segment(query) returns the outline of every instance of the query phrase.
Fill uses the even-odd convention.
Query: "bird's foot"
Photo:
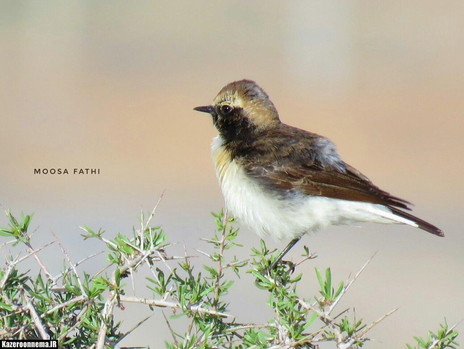
[[[285,274],[283,275],[288,275],[293,273],[295,270],[295,266],[296,266],[293,262],[284,260],[280,260],[271,264],[264,268],[259,270],[259,272],[262,276],[266,278],[277,279],[281,279],[280,275]]]

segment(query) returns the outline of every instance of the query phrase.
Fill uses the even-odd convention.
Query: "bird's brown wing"
[[[366,177],[350,166],[346,164],[346,172],[341,172],[334,168],[324,168],[316,164],[311,164],[297,167],[281,166],[262,166],[256,163],[245,167],[247,174],[262,184],[271,191],[284,195],[299,192],[307,195],[316,196],[322,196],[337,199],[373,203],[405,209],[409,209],[406,201],[393,196],[374,185]]]
[[[279,129],[266,135],[266,142],[255,143],[255,149],[260,149],[254,156],[248,149],[248,156],[242,164],[247,174],[274,193],[285,195],[299,192],[307,195],[318,196],[354,201],[373,203],[405,209],[409,209],[406,201],[393,196],[377,187],[365,176],[351,166],[343,162],[339,156],[333,143],[325,137],[284,125]]]
[[[390,209],[392,213],[408,220],[415,222],[419,228],[440,237],[444,237],[444,233],[437,227],[419,218],[401,210],[402,209],[411,210],[408,206],[409,202],[393,196],[375,186],[363,175],[352,167],[346,164],[346,173],[339,172],[335,169],[321,169],[319,165],[291,168],[279,167],[275,168],[269,167],[260,167],[255,164],[246,168],[247,173],[273,192],[275,194],[285,196],[297,192],[315,196],[321,196],[338,199],[379,204],[385,205]]]
[[[284,199],[296,194],[301,194],[353,201],[380,204],[389,208],[393,214],[416,223],[419,228],[435,235],[443,237],[444,233],[435,226],[402,210],[411,210],[408,206],[409,202],[391,195],[374,185],[368,178],[351,166],[343,162],[337,152],[335,146],[330,140],[315,134],[283,125],[279,128],[267,132],[266,137],[256,141],[242,153],[237,152],[236,161],[240,162],[247,174],[274,195]]]

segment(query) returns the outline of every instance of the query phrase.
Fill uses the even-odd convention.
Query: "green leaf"
[[[5,303],[0,301],[0,308],[2,308],[6,310],[7,311],[11,312],[14,309],[11,306]]]
[[[341,282],[340,283],[334,295],[334,299],[338,297],[342,291],[344,284],[345,283]]]
[[[326,295],[328,295],[331,299],[332,294],[331,277],[331,272],[330,268],[327,268],[326,271],[326,276],[325,289]]]
[[[313,312],[312,314],[307,320],[306,324],[304,325],[304,329],[305,329],[311,325],[318,316],[317,313]]]
[[[207,294],[213,291],[215,291],[213,290],[217,287],[214,285],[210,287],[202,292],[201,291],[200,297],[203,297]]]
[[[14,227],[18,227],[19,226],[18,222],[15,218],[11,213],[9,209],[7,212],[7,214],[10,222]]]
[[[211,275],[212,277],[216,277],[217,275],[217,270],[213,268],[206,265],[203,265],[204,269],[208,271]]]
[[[0,227],[0,235],[3,236],[9,237],[14,236],[13,232],[9,231],[5,228],[4,227]]]
[[[114,273],[116,286],[118,286],[119,288],[120,282],[120,269],[118,268],[116,268]]]
[[[316,267],[315,266],[315,270],[318,281],[320,286],[323,291],[324,289],[324,282],[321,275],[320,270]]]

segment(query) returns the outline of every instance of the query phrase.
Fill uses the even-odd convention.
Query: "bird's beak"
[[[214,108],[211,106],[199,106],[201,107],[197,107],[193,109],[193,110],[206,113],[213,114],[214,112]]]

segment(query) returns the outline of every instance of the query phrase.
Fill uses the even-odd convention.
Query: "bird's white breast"
[[[272,195],[269,191],[263,190],[255,180],[247,175],[242,167],[235,160],[231,160],[230,154],[225,148],[221,137],[217,136],[213,140],[211,147],[212,157],[216,167],[216,172],[225,200],[226,206],[233,215],[258,233],[260,236],[269,235],[276,239],[292,239],[310,231],[314,231],[332,225],[352,224],[359,222],[394,223],[410,223],[398,221],[391,211],[381,205],[305,195],[301,194],[282,199]]]

